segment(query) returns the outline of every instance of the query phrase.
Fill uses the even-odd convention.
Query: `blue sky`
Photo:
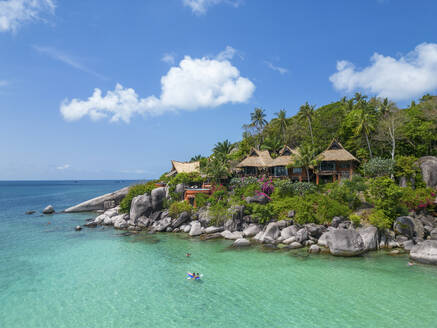
[[[368,95],[388,96],[403,106],[426,92],[434,92],[437,88],[437,22],[433,16],[437,9],[436,1],[371,0],[353,1],[172,0],[124,1],[0,0],[0,180],[17,179],[102,179],[153,178],[170,169],[170,159],[185,160],[196,154],[208,155],[214,144],[225,139],[236,141],[241,137],[241,126],[247,122],[254,107],[263,107],[270,117],[284,107],[290,116],[306,101],[320,106],[360,90]]]

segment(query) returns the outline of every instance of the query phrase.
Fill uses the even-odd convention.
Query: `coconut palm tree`
[[[312,166],[317,166],[316,156],[317,154],[315,149],[312,145],[308,144],[302,144],[299,148],[298,152],[295,154],[291,155],[294,161],[294,167],[298,167],[305,168],[308,182],[310,182],[309,169]]]
[[[275,155],[280,151],[283,146],[281,139],[276,136],[271,136],[266,138],[260,148],[263,150],[267,150],[271,153]]]
[[[282,137],[282,142],[285,143],[286,141],[286,133],[288,124],[287,121],[286,114],[286,110],[283,109],[278,112],[274,114],[278,117],[274,118],[274,125],[276,125],[279,129],[280,133]]]
[[[214,146],[213,151],[213,153],[217,155],[219,154],[225,156],[225,157],[234,149],[234,145],[227,139],[225,141],[216,143]]]
[[[211,181],[215,183],[219,183],[221,179],[225,179],[225,178],[229,177],[229,169],[227,161],[222,156],[218,155],[220,156],[213,156],[208,162],[206,166],[204,171],[207,176]]]
[[[354,118],[356,122],[355,136],[362,135],[364,136],[368,147],[370,159],[374,158],[373,157],[370,143],[369,136],[375,129],[375,124],[373,119],[373,115],[370,113],[369,109],[365,106],[361,105],[356,111],[354,115]]]
[[[194,162],[199,161],[203,158],[203,156],[199,154],[194,156],[190,159],[190,162]]]
[[[263,129],[267,124],[266,115],[264,110],[260,108],[255,108],[253,113],[250,114],[251,117],[251,121],[250,126],[255,127],[260,135],[261,132],[262,134]]]
[[[297,114],[299,119],[303,120],[307,120],[310,132],[311,137],[312,145],[314,145],[314,140],[312,128],[312,121],[314,116],[314,112],[315,106],[313,105],[309,105],[309,103],[307,101],[305,104],[300,107],[298,114]]]

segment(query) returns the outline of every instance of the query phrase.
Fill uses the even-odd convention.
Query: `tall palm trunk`
[[[371,159],[373,158],[369,139],[368,136],[368,135],[365,131],[364,135],[365,133],[366,141],[368,146],[370,158]]]
[[[313,146],[314,144],[314,142],[312,128],[311,120],[308,116],[308,120],[310,132],[312,143]]]
[[[310,182],[310,179],[308,166],[305,167],[305,168],[307,175],[307,181]]]

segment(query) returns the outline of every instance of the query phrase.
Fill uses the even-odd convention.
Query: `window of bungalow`
[[[323,171],[335,171],[336,169],[336,163],[333,161],[324,161],[320,163],[320,170]]]
[[[244,171],[246,175],[256,175],[257,171],[255,167],[245,167],[245,170]]]
[[[287,176],[288,174],[287,170],[285,166],[276,166],[278,167],[274,167],[274,175],[277,176]]]
[[[292,174],[301,174],[302,172],[302,168],[300,167],[294,167],[292,172],[294,173]]]
[[[344,169],[349,169],[350,167],[350,162],[340,162],[339,164],[339,168]]]

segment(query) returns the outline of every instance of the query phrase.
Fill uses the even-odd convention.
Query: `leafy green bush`
[[[331,188],[329,192],[329,196],[334,199],[341,203],[346,204],[350,209],[354,210],[358,208],[361,204],[361,202],[358,196],[356,191],[351,188],[346,184],[342,183],[334,183]]]
[[[416,187],[424,187],[425,185],[423,181],[421,171],[418,165],[418,159],[413,156],[397,156],[394,169],[396,178],[400,179],[402,177],[406,177],[407,184],[411,184],[411,181],[414,181]]]
[[[275,195],[281,197],[294,196],[298,195],[303,196],[307,194],[313,193],[317,191],[317,187],[313,184],[308,182],[293,182],[289,180],[276,180],[275,183]]]
[[[132,199],[137,196],[146,194],[150,194],[152,190],[156,188],[155,183],[155,181],[150,181],[145,184],[139,184],[131,186],[129,188],[128,194],[121,200],[120,205],[120,212],[123,213],[129,213],[131,205]]]
[[[401,202],[404,206],[410,210],[426,210],[424,209],[433,210],[434,208],[434,201],[436,194],[432,189],[428,188],[422,188],[412,189],[411,187],[402,188],[403,193],[401,198]]]
[[[355,214],[351,214],[349,217],[350,221],[353,223],[355,227],[359,226],[361,221],[361,217],[359,215]]]
[[[391,227],[393,223],[393,219],[391,218],[386,215],[384,210],[379,209],[372,212],[369,217],[369,222],[376,227],[380,229],[384,229],[389,228]]]
[[[401,202],[400,202],[403,195],[403,191],[401,187],[394,183],[394,181],[387,177],[380,177],[369,180],[369,187],[367,191],[366,199],[375,206],[376,210],[382,210],[387,217],[393,219],[400,215],[405,214],[406,208],[402,206]]]
[[[362,176],[358,175],[354,175],[351,180],[343,180],[340,182],[350,189],[356,192],[364,192],[367,188],[365,181],[365,180]]]
[[[209,217],[211,218],[210,225],[219,226],[223,225],[226,220],[230,217],[228,210],[228,206],[225,203],[221,202],[217,202],[209,207],[208,212]]]
[[[208,201],[209,196],[207,194],[199,193],[195,195],[195,203],[196,207],[200,208],[206,206]]]
[[[170,205],[169,210],[169,214],[172,218],[176,218],[183,212],[187,212],[191,215],[193,208],[188,202],[184,201],[179,201],[181,202],[175,202]]]
[[[317,193],[315,194],[310,194],[303,197],[296,196],[277,199],[267,205],[272,205],[269,209],[271,212],[273,217],[281,219],[288,219],[287,215],[290,210],[295,210],[295,216],[293,219],[297,224],[315,223],[322,224],[330,222],[334,216],[345,216],[349,215],[350,211],[348,207],[334,199],[331,198],[327,195]]]
[[[224,205],[227,204],[228,193],[227,191],[222,189],[223,190],[218,190],[213,193],[208,199],[208,201],[211,205],[215,205],[219,203]]]
[[[385,159],[377,157],[371,159],[367,162],[362,165],[363,172],[366,177],[378,177],[389,176],[394,173],[394,161],[391,159]]]
[[[241,188],[247,186],[247,185],[258,184],[258,179],[255,177],[240,177],[242,178],[234,177],[236,178],[232,178],[229,184],[232,189]]]
[[[268,222],[273,219],[276,219],[278,215],[273,204],[269,203],[264,205],[255,203],[251,203],[251,213],[254,218],[258,220],[258,222],[263,224]]]

